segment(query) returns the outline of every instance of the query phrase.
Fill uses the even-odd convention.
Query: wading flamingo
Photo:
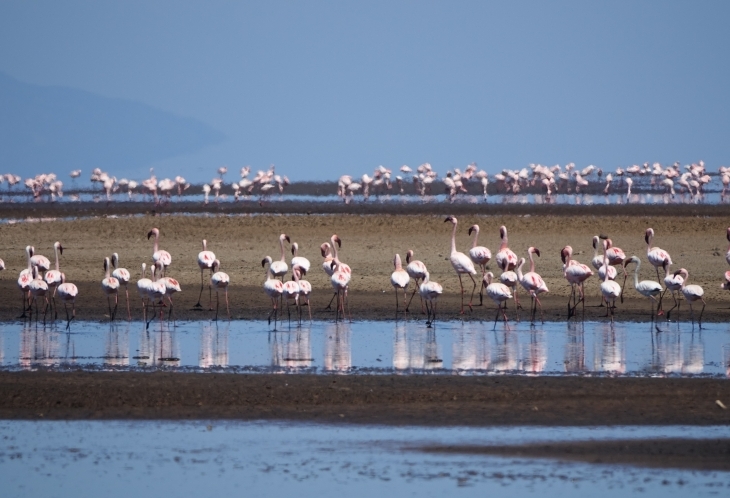
[[[295,264],[297,272],[295,272],[295,267],[292,265],[292,280],[283,283],[283,297],[287,305],[287,310],[289,325],[290,323],[290,301],[294,300],[297,316],[300,322],[299,303],[299,295],[300,289],[296,274],[300,269],[302,268]]]
[[[494,301],[497,306],[497,313],[494,321],[495,327],[501,311],[505,323],[508,327],[508,320],[506,314],[507,301],[512,297],[512,293],[509,287],[499,282],[492,282],[493,276],[492,272],[487,272],[484,277],[484,281],[486,285],[486,293],[488,297]]]
[[[615,301],[621,294],[621,286],[613,280],[609,279],[608,272],[605,272],[603,281],[600,287],[603,299],[606,301],[606,316],[611,312],[611,322],[614,318]],[[608,240],[603,240],[604,254],[604,266],[608,267],[609,263],[607,254]]]
[[[165,298],[166,296],[169,304],[168,321],[172,319],[174,324],[174,307],[172,297],[175,293],[181,292],[181,287],[179,282],[175,278],[164,276],[166,277],[159,277],[158,281],[163,283],[165,287]],[[157,268],[159,272],[160,266],[158,263]],[[162,299],[163,303],[164,303],[164,298]]]
[[[279,236],[280,254],[280,259],[276,261],[272,261],[269,266],[269,270],[274,277],[279,277],[283,283],[283,278],[288,270],[288,266],[286,262],[285,255],[284,242],[290,242],[290,238],[286,234],[282,234]]]
[[[660,281],[659,268],[663,266],[666,260],[671,266],[672,262],[670,255],[663,249],[656,247],[652,247],[651,243],[654,236],[654,232],[653,228],[648,228],[645,233],[645,241],[647,245],[647,255],[649,263],[655,267],[658,281]]]
[[[509,270],[515,270],[518,260],[516,255],[508,246],[508,235],[506,226],[500,226],[500,232],[501,244],[495,258],[497,263],[497,267],[505,269],[502,271]]]
[[[65,282],[65,275],[61,273],[61,283],[57,287],[56,292],[60,299],[64,304],[64,308],[66,312],[67,320],[67,331],[70,327],[70,323],[75,317],[75,300],[78,295],[78,291],[77,286],[72,283]],[[69,302],[72,304],[72,316],[69,318],[67,306]]]
[[[436,282],[430,281],[430,276],[427,271],[424,278],[419,288],[419,293],[422,299],[424,300],[427,312],[427,321],[426,323],[429,328],[434,324],[436,317],[437,298],[444,292],[442,286]]]
[[[406,271],[413,280],[414,278],[414,289],[408,302],[405,309],[406,313],[408,311],[412,300],[419,288],[419,282],[423,280],[428,272],[425,264],[419,260],[414,260],[413,257],[414,253],[413,250],[408,250],[406,257],[407,266]],[[425,313],[423,299],[421,299],[422,313]]]
[[[473,224],[468,231],[468,235],[471,235],[474,231],[474,236],[472,246],[469,252],[469,257],[475,265],[479,265],[482,271],[482,279],[484,278],[486,271],[486,265],[492,259],[491,251],[486,247],[477,245],[480,228],[478,224]],[[481,285],[479,296],[481,306],[483,303],[483,298],[482,287]]]
[[[704,292],[703,288],[698,285],[686,285],[689,278],[689,273],[685,268],[681,268],[675,272],[675,275],[682,275],[683,281],[681,291],[690,306],[692,323],[694,323],[694,317],[692,303],[699,300],[703,303],[702,309],[698,321],[698,322],[701,329],[701,319],[706,303],[703,298]],[[669,317],[672,310],[670,309],[667,314],[667,318],[669,321]]]
[[[37,267],[40,273],[43,275],[50,269],[50,260],[46,257],[42,255],[35,254],[35,248],[31,245],[31,262],[32,266]]]
[[[31,306],[31,319],[32,317],[32,303],[36,303],[36,322],[38,319],[38,305],[37,301],[40,296],[45,300],[44,312],[44,318],[43,322],[45,325],[46,313],[49,305],[48,296],[48,285],[42,278],[37,267],[33,267],[33,277],[28,286],[32,301]]]
[[[126,268],[119,267],[119,258],[118,253],[113,253],[111,258],[111,262],[114,269],[112,272],[112,276],[118,280],[121,286],[123,286],[125,290],[127,308],[128,312],[128,320],[131,320],[131,313],[129,301],[128,286],[131,276],[129,272]]]
[[[641,262],[639,258],[635,256],[633,256],[624,263],[624,267],[626,267],[631,263],[635,263],[636,265],[634,272],[634,281],[635,289],[642,295],[652,300],[651,305],[651,316],[653,322],[654,316],[654,303],[657,302],[657,314],[662,316],[663,312],[660,308],[660,301],[657,301],[656,296],[660,295],[663,289],[661,284],[658,282],[647,280],[639,281],[639,275]]]
[[[270,325],[272,313],[274,316],[275,328],[276,330],[276,325],[278,309],[278,299],[282,296],[283,290],[283,285],[281,281],[274,278],[272,272],[269,270],[272,263],[272,259],[270,256],[266,256],[262,261],[262,267],[266,267],[267,263],[270,267],[266,269],[266,276],[267,278],[264,284],[264,290],[271,300],[272,304],[272,309],[267,318]]]
[[[163,270],[163,276],[164,272],[171,263],[171,257],[170,253],[164,250],[159,249],[159,228],[152,228],[147,235],[148,240],[154,235],[153,255],[152,258],[154,264],[161,263]]]
[[[145,277],[146,271],[146,263],[142,263],[142,269],[141,278],[137,282],[137,286],[138,292],[142,300],[143,318],[146,323],[146,312],[147,304],[149,297],[149,290],[152,283],[150,279]]]
[[[519,321],[519,314],[518,310],[521,309],[521,305],[519,303],[518,294],[517,290],[518,290],[519,279],[516,272],[500,267],[502,270],[500,277],[500,282],[508,287],[512,292],[515,303],[516,320]],[[501,263],[506,265],[508,263],[506,259],[503,259]]]
[[[62,273],[60,272],[59,253],[63,254],[63,248],[60,242],[54,242],[55,262],[55,269],[49,270],[45,272],[44,279],[48,286],[51,297],[51,304],[54,314],[54,319],[57,318],[55,299],[56,288],[61,284],[62,277]]]
[[[101,283],[102,289],[107,296],[110,321],[114,321],[118,303],[118,290],[120,285],[118,280],[111,276],[111,269],[110,260],[108,257],[104,259],[104,265],[105,277]],[[115,305],[114,309],[112,312],[111,303],[111,296],[114,295]]]
[[[229,319],[231,318],[227,290],[229,285],[230,279],[228,274],[219,270],[220,266],[220,262],[217,258],[212,265],[211,286],[215,288],[217,297],[216,301],[216,315],[213,321],[217,321],[219,310],[219,293],[223,290],[225,298],[227,314]]]
[[[563,275],[571,286],[571,296],[574,304],[571,308],[570,300],[569,298],[568,309],[568,318],[574,315],[578,304],[583,302],[583,314],[585,310],[584,282],[594,274],[587,265],[582,264],[577,261],[572,259],[573,248],[568,245],[561,250],[561,259],[563,263]],[[580,293],[580,300],[576,300],[576,286]]]
[[[203,238],[202,243],[203,250],[198,254],[197,263],[201,272],[201,284],[198,301],[194,308],[199,309],[203,308],[200,302],[204,286],[204,271],[209,269],[211,277],[214,272],[213,269],[213,265],[216,259],[216,255],[211,251],[207,250],[207,241]],[[209,280],[209,311],[212,310],[212,288]]]
[[[461,307],[460,314],[464,314],[464,291],[462,279],[462,274],[468,274],[473,283],[473,287],[468,305],[471,311],[473,297],[476,286],[476,282],[473,276],[477,274],[472,261],[465,254],[456,250],[456,244],[455,239],[458,221],[454,216],[448,216],[443,222],[451,222],[453,227],[452,230],[450,260],[452,266],[456,272],[459,279],[461,291]]]
[[[539,300],[538,295],[542,293],[548,292],[548,288],[541,276],[534,271],[535,266],[533,256],[535,253],[539,258],[540,254],[539,249],[533,247],[529,247],[527,252],[530,260],[530,271],[522,275],[522,267],[525,262],[525,258],[520,258],[517,268],[517,273],[520,283],[525,290],[527,290],[531,297],[531,321],[534,323],[535,316],[538,306],[541,313],[541,321],[544,322],[542,306]]]
[[[402,288],[404,295],[404,306],[406,306],[406,289],[410,282],[410,277],[407,271],[403,269],[401,259],[399,254],[396,254],[393,261],[394,266],[394,270],[391,275],[390,281],[395,290],[396,304],[396,321],[398,316],[399,306],[398,290]]]
[[[301,277],[307,275],[303,268],[297,266],[298,268],[295,274],[295,279],[298,281],[300,290],[299,293],[300,317],[300,323],[301,321],[301,307],[306,304],[308,310],[310,322],[312,321],[310,299],[312,291],[312,287],[311,283],[306,280],[302,280]]]

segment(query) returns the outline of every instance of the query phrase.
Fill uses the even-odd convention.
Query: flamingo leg
[[[45,305],[44,308],[44,316],[43,323],[45,326],[46,322],[46,316],[49,306],[49,301],[47,296],[44,296]]]
[[[427,315],[427,319],[426,323],[429,328],[431,327],[431,311],[429,307],[429,301],[427,300],[426,299],[425,304]]]
[[[473,288],[471,294],[470,300],[468,304],[470,311],[473,311],[472,304],[474,293],[477,285],[473,275],[469,274],[470,277],[473,283]]]
[[[335,298],[336,296],[337,298],[338,294],[339,293],[335,292],[329,303],[325,309],[326,310],[331,310],[331,305]]]
[[[227,293],[227,286],[224,290],[225,293],[224,294],[226,302],[226,307],[229,320],[230,320],[231,316],[230,314],[229,303]]]
[[[107,295],[108,304],[108,308],[109,312],[110,321],[113,321],[113,316],[111,306],[111,300],[109,295]]]
[[[311,307],[310,300],[308,296],[307,298],[307,305],[310,322],[310,323],[312,322]]]
[[[216,314],[214,320],[215,321],[219,320],[218,319],[219,307],[219,292],[217,292],[216,295]]]
[[[274,298],[271,298],[272,302],[272,308],[267,318],[269,325],[271,322],[271,317],[274,312],[274,311],[276,308]]]
[[[496,327],[497,321],[499,317],[501,309],[501,304],[498,304],[497,311],[496,316],[495,314],[494,325],[493,330],[496,330]]]
[[[125,284],[126,303],[128,312],[128,321],[131,321],[131,312],[129,300],[129,295],[128,288]]]
[[[701,329],[701,321],[702,317],[706,304],[705,300],[703,299],[701,299],[703,304],[698,321],[700,327]]]
[[[460,314],[464,314],[464,291],[462,279],[461,274],[457,274],[460,282],[461,296],[461,307]]]
[[[26,292],[21,290],[22,312],[22,314],[17,318],[26,318],[27,316],[26,312],[28,308],[26,301],[26,297],[25,293]]]
[[[197,309],[202,308],[201,302],[200,302],[202,297],[202,293],[204,289],[204,269],[201,268],[201,284],[198,301],[193,307]]]
[[[623,283],[621,287],[620,300],[623,305],[623,297],[625,284],[627,279],[627,274],[626,269],[627,268],[623,267],[624,277]]]
[[[397,287],[394,287],[395,292],[396,304],[396,322],[398,318],[399,304],[398,294]]]

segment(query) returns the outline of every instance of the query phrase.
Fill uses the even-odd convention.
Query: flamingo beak
[[[535,248],[534,251],[535,254],[539,257],[541,256],[540,253],[539,249]]]
[[[63,253],[63,248],[60,244],[59,246],[59,251],[62,256]]]
[[[473,227],[470,227],[468,230],[468,235],[470,236],[473,230],[474,230]]]
[[[649,235],[648,232],[645,236],[645,243],[649,244]]]
[[[287,234],[285,237],[285,239],[289,244],[290,242],[290,238]]]
[[[266,258],[264,258],[261,263],[261,266],[264,267],[265,267],[266,262]]]
[[[153,234],[153,232],[151,231],[149,233],[148,231],[147,237],[149,241],[150,238]]]

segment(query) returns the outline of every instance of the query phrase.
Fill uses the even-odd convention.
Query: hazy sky
[[[440,171],[475,161],[490,172],[526,166],[529,162],[595,164],[608,169],[645,161],[686,162],[704,159],[712,169],[730,162],[730,35],[730,1],[593,1],[475,2],[321,1],[296,2],[82,1],[1,1],[0,8],[0,71],[27,84],[73,88],[106,97],[129,100],[201,122],[227,137],[222,142],[192,153],[144,164],[130,164],[128,168],[142,172],[154,165],[159,177],[182,173],[194,180],[208,180],[222,163],[236,170],[247,163],[260,170],[272,163],[291,179],[333,179],[343,173],[362,174],[381,164],[392,168],[429,162]]]

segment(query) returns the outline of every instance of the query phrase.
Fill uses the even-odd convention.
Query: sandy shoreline
[[[167,274],[181,281],[183,292],[175,296],[177,319],[209,319],[213,313],[192,311],[200,286],[200,272],[195,261],[204,237],[231,277],[230,300],[234,319],[265,319],[271,304],[261,288],[265,278],[261,260],[266,255],[279,258],[278,235],[285,232],[300,245],[300,253],[311,260],[312,268],[306,278],[313,284],[313,318],[328,321],[333,314],[322,311],[332,296],[330,281],[321,268],[320,244],[336,232],[342,239],[341,259],[349,264],[354,272],[349,291],[353,319],[393,319],[396,298],[389,280],[393,255],[411,249],[429,268],[432,280],[442,283],[445,292],[438,304],[440,319],[459,319],[459,282],[449,262],[450,224],[444,224],[442,215],[346,215],[290,216],[281,215],[193,217],[180,215],[160,217],[104,218],[7,225],[1,226],[0,254],[7,268],[0,276],[0,321],[14,320],[20,313],[20,294],[14,281],[26,264],[23,247],[30,244],[53,261],[52,243],[59,239],[65,248],[60,267],[80,289],[76,312],[79,320],[107,320],[107,302],[100,288],[103,258],[118,251],[122,265],[132,271],[132,283],[138,279],[141,262],[149,262],[153,244],[145,238],[149,229],[159,225],[161,232],[160,246],[172,253],[173,263]],[[730,315],[730,295],[719,287],[727,268],[725,230],[730,223],[730,215],[705,217],[643,216],[559,216],[472,215],[459,217],[457,248],[466,252],[472,243],[466,232],[470,224],[479,223],[482,231],[479,242],[496,252],[499,243],[498,226],[507,225],[511,247],[522,256],[529,245],[537,246],[543,254],[535,264],[551,290],[543,299],[546,320],[566,320],[569,287],[563,277],[559,251],[566,243],[574,246],[574,258],[588,265],[593,255],[590,239],[599,232],[608,234],[627,253],[645,257],[644,230],[651,225],[656,231],[655,243],[672,254],[675,270],[684,265],[690,272],[690,282],[704,286],[707,305],[703,321],[726,321]],[[638,294],[628,280],[625,301],[616,312],[618,320],[648,320],[650,302]],[[599,283],[595,275],[586,284],[587,301],[586,320],[604,320],[605,309],[595,307],[599,301]],[[496,306],[485,298],[485,305],[464,316],[468,320],[493,321]],[[142,319],[141,306],[134,283],[130,289],[134,319]],[[645,262],[641,270],[641,279],[657,278],[654,270]],[[686,303],[675,319],[688,320]],[[416,305],[410,318],[423,320]],[[126,316],[122,297],[118,318]]]

